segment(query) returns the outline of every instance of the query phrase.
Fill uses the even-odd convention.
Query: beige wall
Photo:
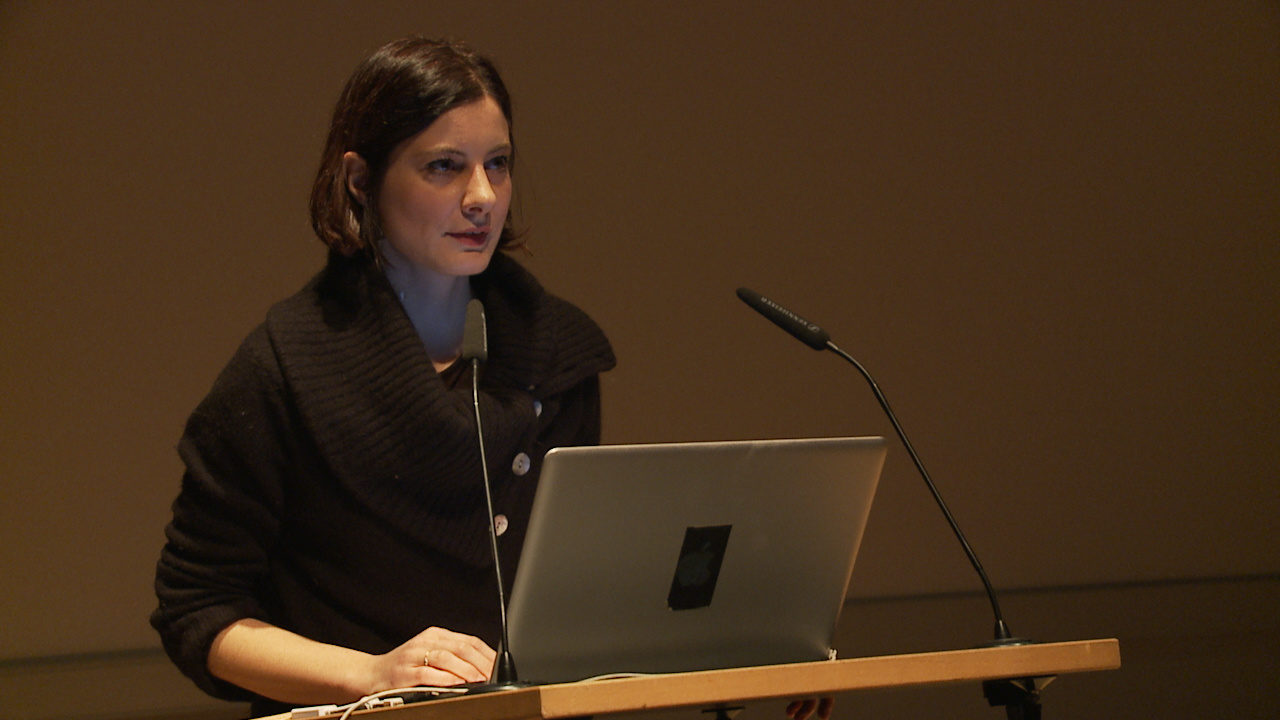
[[[265,3],[11,2],[0,4],[0,234],[5,282],[0,285],[0,564],[0,689],[102,666],[134,678],[154,661],[157,642],[146,624],[152,569],[181,470],[173,449],[187,415],[266,306],[296,289],[323,261],[305,217],[308,187],[333,100],[354,63],[382,42],[411,31],[465,37],[497,59],[516,98],[519,187],[536,254],[528,263],[552,290],[578,302],[606,327],[622,362],[605,380],[607,442],[892,433],[861,380],[833,356],[810,352],[744,308],[732,291],[747,284],[818,322],[875,373],[999,588],[1036,600],[1008,618],[1018,633],[1054,640],[1135,634],[1126,670],[1154,695],[1185,687],[1208,666],[1187,656],[1180,675],[1157,671],[1205,636],[1178,613],[1224,596],[1254,637],[1235,658],[1244,667],[1280,637],[1268,608],[1278,607],[1277,375],[1280,259],[1280,12],[1274,2],[741,3]],[[978,644],[990,624],[980,605],[962,620],[976,582],[904,453],[892,449],[857,569],[846,630],[856,651],[894,652]],[[904,634],[858,624],[859,608],[874,606]],[[1144,626],[1134,622],[1129,592],[1142,592]],[[1083,677],[1060,693],[1092,702]],[[187,700],[159,700],[136,711],[181,707]]]

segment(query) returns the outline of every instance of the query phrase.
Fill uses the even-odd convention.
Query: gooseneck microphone
[[[995,617],[995,638],[992,645],[1009,645],[1024,644],[1028,641],[1012,637],[1003,618],[995,592],[984,569],[952,515],[877,384],[867,370],[854,358],[831,342],[827,332],[775,302],[747,288],[738,288],[737,294],[746,304],[811,348],[821,351],[829,349],[853,365],[868,382],[875,396],[928,488],[983,583]]]
[[[480,693],[519,688],[528,685],[519,681],[514,661],[509,649],[505,594],[500,562],[497,534],[494,524],[494,510],[482,428],[478,386],[481,365],[487,361],[488,353],[485,315],[482,303],[477,299],[473,299],[467,304],[462,347],[460,358],[471,362],[474,407],[488,520],[488,530],[497,585],[500,617],[501,644],[491,682],[470,686],[469,693]]]

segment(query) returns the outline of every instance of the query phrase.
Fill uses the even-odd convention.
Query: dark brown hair
[[[353,73],[336,104],[310,201],[312,226],[318,237],[334,250],[348,256],[362,250],[375,253],[381,234],[376,199],[392,151],[402,142],[419,133],[448,110],[487,97],[497,102],[511,129],[512,117],[510,97],[493,63],[462,42],[412,37],[388,43],[363,62]],[[348,191],[342,158],[347,151],[355,151],[368,165],[369,186],[365,188],[366,202],[362,203]],[[499,238],[498,248],[516,247],[519,243],[509,214]]]

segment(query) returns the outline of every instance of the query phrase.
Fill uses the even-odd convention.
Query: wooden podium
[[[1115,638],[862,658],[659,675],[613,680],[548,685],[490,694],[448,698],[394,708],[363,711],[358,714],[389,713],[384,720],[546,720],[600,716],[634,711],[684,708],[712,710],[761,700],[818,697],[853,691],[951,683],[1046,678],[1064,674],[1115,669],[1120,667],[1119,643]]]

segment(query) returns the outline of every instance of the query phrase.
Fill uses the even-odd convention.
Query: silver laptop
[[[546,457],[523,552],[511,593],[508,612],[510,645],[521,679],[544,683],[570,681],[614,673],[663,673],[827,659],[885,454],[884,438],[870,437],[603,446],[554,449]]]

